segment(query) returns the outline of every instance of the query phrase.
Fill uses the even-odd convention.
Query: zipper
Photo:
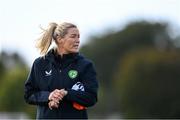
[[[59,71],[61,74],[62,70],[62,64],[60,64],[60,69]]]
[[[64,87],[64,83],[63,78],[64,77],[63,74],[63,68],[61,62],[60,64],[59,71],[61,78],[61,85],[62,83],[61,87]]]

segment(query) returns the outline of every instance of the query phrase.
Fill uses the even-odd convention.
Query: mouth
[[[73,45],[73,48],[78,48],[80,46],[78,45]]]

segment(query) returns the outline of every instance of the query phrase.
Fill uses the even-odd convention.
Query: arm
[[[97,97],[98,83],[96,77],[96,73],[92,63],[89,63],[84,69],[84,71],[81,76],[82,82],[84,86],[85,90],[86,91],[76,91],[71,89],[67,89],[68,93],[66,96],[66,99],[70,101],[75,102],[86,107],[93,106],[97,101]]]
[[[49,91],[40,91],[38,90],[37,81],[35,67],[36,69],[35,63],[36,62],[34,62],[28,77],[25,83],[25,91],[24,98],[27,103],[37,105],[47,105],[48,101],[48,97],[50,93]]]

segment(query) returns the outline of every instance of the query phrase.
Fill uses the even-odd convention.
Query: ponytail
[[[50,23],[48,28],[46,29],[41,29],[43,30],[42,35],[38,40],[36,44],[36,47],[40,50],[40,54],[43,55],[45,55],[47,52],[52,42],[52,40],[55,40],[56,45],[57,43],[57,36],[60,36],[62,38],[66,35],[69,28],[73,28],[73,27],[77,28],[77,26],[71,23],[65,22],[58,24],[54,23]]]
[[[40,54],[43,55],[45,55],[47,52],[52,42],[54,31],[56,29],[57,25],[56,23],[50,23],[48,28],[46,29],[41,29],[43,30],[42,35],[38,40],[36,44],[36,47],[40,50]]]

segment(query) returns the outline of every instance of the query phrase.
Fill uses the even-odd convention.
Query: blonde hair
[[[52,40],[54,40],[56,44],[57,35],[58,36],[62,38],[66,35],[69,28],[73,28],[73,27],[77,28],[77,26],[71,23],[65,22],[59,24],[52,22],[54,23],[50,23],[47,29],[42,29],[43,31],[41,37],[37,40],[36,47],[40,50],[40,54],[43,55],[45,55],[48,51],[49,48],[52,42]]]

